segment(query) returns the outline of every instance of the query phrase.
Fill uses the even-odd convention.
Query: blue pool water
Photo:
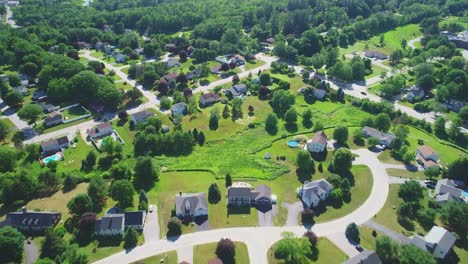
[[[468,190],[464,191],[462,191],[463,196],[467,198],[468,198]]]
[[[295,140],[289,140],[287,143],[288,146],[292,148],[296,148],[297,147],[299,143]]]
[[[43,159],[43,162],[46,163],[50,162],[51,161],[59,161],[61,158],[62,157],[60,153],[57,153],[51,156],[49,156]]]

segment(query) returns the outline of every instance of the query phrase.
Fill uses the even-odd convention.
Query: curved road
[[[301,236],[306,230],[303,226],[284,226],[282,227],[246,227],[217,229],[206,231],[192,233],[183,235],[172,241],[166,239],[162,239],[158,241],[146,243],[128,252],[124,251],[95,262],[99,264],[130,263],[165,252],[193,246],[195,245],[216,242],[223,238],[230,238],[231,240],[243,242],[247,245],[250,261],[251,263],[262,264],[267,264],[267,251],[275,242],[281,239],[281,233],[286,231],[295,233],[297,236]],[[311,229],[319,236],[334,236],[344,233],[346,227],[349,223],[354,222],[359,225],[364,223],[370,219],[381,210],[386,201],[388,193],[388,180],[389,178],[385,169],[377,158],[377,154],[365,149],[359,149],[352,152],[358,155],[353,164],[363,164],[368,166],[372,173],[373,179],[373,184],[371,193],[367,200],[357,209],[349,214],[341,218],[327,222],[314,225]]]

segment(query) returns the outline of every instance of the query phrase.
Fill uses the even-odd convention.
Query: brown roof
[[[172,74],[168,74],[164,76],[163,77],[164,80],[169,81],[173,79],[177,78],[178,74],[176,73],[170,73]]]
[[[430,160],[426,160],[425,158],[418,154],[417,156],[417,160],[419,160],[423,163],[424,167],[428,168],[434,166],[440,166],[437,163],[429,159]]]
[[[428,156],[433,155],[431,154],[435,154],[435,151],[430,147],[426,145],[421,145],[423,146],[418,147],[418,151],[423,154],[423,155],[427,157]]]
[[[325,145],[327,142],[327,137],[325,133],[323,132],[325,131],[320,131],[316,132],[312,140],[313,143],[319,143],[323,145]]]
[[[95,126],[96,129],[103,129],[108,127],[113,125],[109,122],[104,122],[106,123],[102,123]]]
[[[210,93],[206,93],[208,94],[204,94],[200,96],[204,98],[203,99],[207,100],[213,98],[215,100],[219,100],[220,96],[218,94]]]

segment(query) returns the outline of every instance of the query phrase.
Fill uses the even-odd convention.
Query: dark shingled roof
[[[96,224],[95,227],[96,232],[100,232],[101,230],[116,229],[120,229],[124,220],[125,215],[123,214],[112,214],[110,215],[106,215],[101,218],[102,219],[96,220]]]
[[[20,229],[30,227],[43,226],[50,227],[55,226],[60,219],[61,218],[61,214],[57,212],[41,211],[28,211],[24,212],[23,211],[19,212],[8,212],[6,219],[6,224]]]
[[[61,137],[56,139],[58,144],[61,145],[70,143],[69,142],[69,140],[67,136],[63,136]]]
[[[124,225],[126,226],[131,225],[143,225],[145,211],[135,211],[131,212],[125,212],[125,221]]]
[[[145,110],[132,114],[133,118],[138,122],[142,120],[146,120],[147,118],[155,115],[154,113],[148,110]]]

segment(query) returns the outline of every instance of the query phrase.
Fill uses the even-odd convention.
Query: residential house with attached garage
[[[307,207],[312,208],[318,206],[320,202],[326,200],[333,189],[333,187],[328,181],[324,179],[314,181],[310,182],[306,180],[303,185],[297,188],[296,192],[303,202]]]
[[[138,231],[142,231],[145,223],[146,217],[146,211],[141,210],[139,211],[125,212],[124,215],[124,227],[125,229],[132,228]]]
[[[381,52],[373,50],[369,50],[365,51],[365,57],[370,58],[374,58],[378,59],[383,60],[387,59],[388,57],[387,55]]]
[[[220,73],[221,65],[216,65],[210,68],[210,72],[213,74],[218,74]]]
[[[423,237],[418,235],[414,235],[411,241],[411,243],[433,255],[435,257],[439,259],[444,259],[451,250],[456,241],[456,237],[450,232],[444,228],[437,226],[433,226],[433,227],[426,236]]]
[[[435,189],[436,201],[437,205],[441,206],[447,202],[454,200],[462,202],[468,202],[468,197],[465,197],[462,190],[465,186],[464,182],[462,181],[447,179],[438,180]]]
[[[230,96],[233,98],[243,95],[245,95],[247,91],[247,87],[245,84],[241,83],[239,84],[237,84],[228,89],[225,90],[225,94],[228,96]]]
[[[173,58],[169,58],[167,62],[166,63],[167,67],[169,68],[180,67],[181,65],[181,63],[177,60]]]
[[[144,122],[150,117],[156,115],[151,111],[147,110],[143,110],[143,111],[138,112],[131,115],[130,116],[130,122],[134,124],[132,125],[137,125],[135,124],[140,123]]]
[[[445,107],[450,110],[458,113],[465,105],[465,102],[453,99],[449,99],[444,103]]]
[[[173,116],[180,115],[185,115],[187,112],[187,106],[185,102],[181,102],[174,104],[171,108],[171,112]]]
[[[206,94],[202,94],[199,101],[201,106],[207,106],[211,105],[220,101],[220,97],[218,94],[212,93],[208,93]]]
[[[44,123],[46,127],[52,127],[60,124],[63,122],[63,118],[61,113],[57,112],[52,112],[49,117],[45,119],[44,118]]]
[[[40,233],[44,232],[47,228],[51,227],[55,227],[61,218],[61,214],[57,212],[43,211],[27,211],[26,207],[23,207],[21,212],[9,212],[6,217],[6,220],[1,224],[11,226],[21,231],[29,233]]]
[[[96,220],[95,225],[95,234],[98,236],[106,236],[123,235],[124,233],[125,215],[123,214],[109,214],[104,216],[100,219]]]
[[[122,54],[123,53],[118,53],[115,57],[115,62],[118,63],[125,63],[127,58],[126,55]]]
[[[379,143],[386,146],[386,147],[390,147],[392,143],[396,138],[393,134],[387,133],[382,132],[376,129],[366,126],[362,130],[367,139],[368,138],[371,137],[375,137],[379,139],[380,141]]]
[[[407,101],[412,102],[410,103],[421,100],[420,99],[424,98],[425,94],[424,90],[419,86],[417,85],[413,85],[410,89],[406,96]]]
[[[306,146],[307,148],[310,152],[319,153],[323,152],[326,149],[327,145],[327,137],[324,131],[317,131],[312,139],[307,141]]]
[[[369,250],[364,250],[357,255],[349,259],[342,264],[382,264],[382,262],[376,252]]]
[[[110,122],[107,122],[99,124],[92,128],[87,130],[86,132],[90,138],[97,138],[109,135],[113,133],[114,131],[114,130],[111,123]]]
[[[438,154],[430,147],[426,145],[424,145],[418,147],[416,153],[416,159],[419,164],[425,169],[432,168],[440,168],[439,163],[438,165],[439,158]]]
[[[178,74],[176,72],[172,72],[174,73],[168,74],[163,76],[162,79],[166,81],[168,84],[169,82],[169,81],[173,79],[175,80],[177,78]]]
[[[61,107],[50,104],[46,104],[43,103],[39,104],[39,105],[43,111],[43,112],[48,113],[49,113],[59,110],[60,108]]]
[[[175,211],[178,218],[182,219],[186,217],[191,217],[208,216],[208,205],[206,197],[204,193],[180,193],[175,196]]]
[[[41,153],[45,154],[58,152],[69,147],[69,140],[67,136],[63,136],[56,139],[53,139],[43,142],[42,141],[40,145],[41,149]]]
[[[228,188],[228,206],[242,206],[265,205],[271,205],[275,200],[274,195],[272,195],[271,190],[268,186],[264,185],[260,185],[253,189],[251,185],[247,183],[243,182],[236,182]]]
[[[110,55],[112,55],[114,52],[115,48],[116,47],[108,44],[105,44],[103,48],[103,49],[105,53],[105,54]]]
[[[12,90],[18,93],[23,96],[26,96],[28,94],[28,90],[26,86],[21,85],[21,86],[14,87]]]

